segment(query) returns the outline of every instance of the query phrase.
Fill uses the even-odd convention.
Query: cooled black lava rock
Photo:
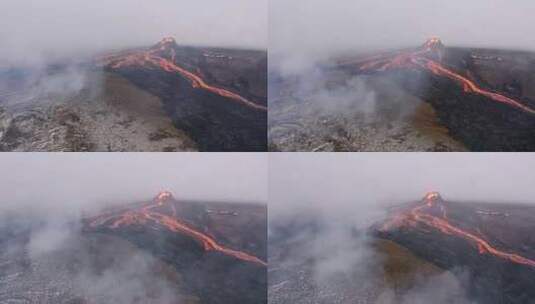
[[[532,287],[535,283],[535,266],[523,264],[513,261],[514,257],[505,258],[482,249],[478,247],[477,243],[466,239],[455,233],[448,233],[422,223],[406,224],[386,230],[375,227],[373,234],[380,238],[391,240],[407,248],[418,256],[440,267],[451,271],[462,276],[471,297],[479,303],[530,303],[535,296],[535,291]],[[450,224],[480,238],[498,250],[512,255],[516,255],[529,259],[534,259],[535,240],[532,236],[535,208],[529,206],[505,204],[459,203],[441,201],[442,206],[446,209],[447,220]],[[415,204],[407,204],[406,210],[413,208]]]
[[[163,101],[165,109],[172,119],[177,128],[184,130],[194,139],[202,151],[267,151],[267,111],[249,107],[234,101],[230,98],[199,88],[195,88],[189,80],[179,73],[170,73],[160,68],[130,65],[118,68],[108,66],[108,70],[118,73],[143,89],[159,97]],[[223,49],[215,48],[202,48],[179,46],[172,40],[164,40],[148,50],[160,57],[170,61],[189,71],[198,75],[210,85],[231,91],[261,106],[267,106],[267,56],[265,51]]]

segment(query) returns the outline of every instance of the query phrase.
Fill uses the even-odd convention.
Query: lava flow
[[[405,226],[416,227],[417,224],[421,224],[449,235],[453,235],[472,243],[477,247],[480,254],[490,254],[494,256],[508,261],[514,263],[535,267],[535,261],[517,254],[502,251],[494,247],[487,241],[473,233],[458,227],[450,223],[446,214],[446,210],[440,195],[436,192],[431,192],[426,195],[422,201],[422,203],[405,213],[396,215],[384,224],[380,229],[382,231],[387,231],[395,227],[401,227]]]
[[[470,80],[466,77],[459,74],[441,64],[444,51],[444,47],[439,38],[431,38],[419,49],[412,51],[398,53],[375,57],[371,59],[358,62],[360,71],[384,71],[392,69],[407,68],[421,68],[427,70],[435,75],[448,78],[460,84],[463,88],[464,92],[481,95],[496,101],[524,111],[531,114],[535,114],[535,109],[529,107],[515,100],[504,95],[492,92],[479,87],[475,82]]]
[[[173,195],[169,192],[165,191],[158,194],[153,201],[143,206],[136,210],[127,210],[120,214],[106,215],[97,216],[89,220],[89,226],[95,228],[105,225],[112,229],[116,229],[122,226],[126,226],[136,224],[146,224],[150,222],[154,223],[166,228],[171,231],[178,233],[184,234],[191,237],[201,244],[205,251],[217,251],[241,260],[265,266],[268,264],[257,257],[241,251],[231,249],[219,244],[211,237],[189,226],[185,223],[179,220],[176,216],[176,209],[173,200]],[[172,216],[165,214],[160,210],[165,207],[169,207]]]
[[[181,67],[175,62],[176,56],[176,52],[174,48],[175,44],[175,39],[168,37],[162,40],[154,47],[146,51],[141,51],[126,55],[109,56],[101,58],[103,64],[113,69],[116,69],[127,66],[156,66],[169,73],[176,73],[185,78],[190,82],[193,88],[202,89],[234,101],[251,108],[261,111],[267,111],[267,107],[263,106],[251,101],[240,95],[225,89],[212,86],[207,83],[198,75]],[[169,59],[162,57],[159,53],[166,52],[171,58]]]

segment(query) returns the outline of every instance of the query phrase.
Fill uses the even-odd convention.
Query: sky
[[[420,199],[429,191],[439,191],[444,199],[492,202],[516,202],[535,203],[535,171],[535,155],[528,153],[362,153],[279,153],[270,155],[269,170],[270,215],[289,210],[297,210],[304,207],[316,207],[325,210],[334,210],[358,212],[369,207],[379,207],[394,204],[399,204]]]
[[[309,0],[270,0],[269,35],[270,55],[275,58],[282,57],[291,64],[301,61],[322,58],[334,53],[355,50],[365,51],[421,45],[428,37],[439,36],[445,45],[498,47],[535,50],[535,37],[531,32],[535,25],[532,13],[535,9],[535,1],[480,0],[452,0],[448,1],[436,0],[408,0],[402,1],[380,0],[341,0],[337,1]]]
[[[61,210],[71,212],[84,211],[103,204],[115,204],[130,203],[152,198],[160,191],[167,190],[172,192],[177,199],[203,199],[210,200],[267,203],[267,155],[260,153],[34,153],[1,153],[0,158],[0,188],[1,198],[0,211],[15,208],[28,208],[42,210],[51,213]]]
[[[170,0],[99,0],[93,1],[71,0],[1,0],[0,8],[0,61],[21,62],[45,60],[51,57],[69,56],[80,52],[87,53],[114,48],[154,44],[165,36],[174,36],[179,44],[186,44],[220,46],[230,46],[265,49],[267,45],[267,0],[227,0],[223,1],[213,0],[184,1]]]

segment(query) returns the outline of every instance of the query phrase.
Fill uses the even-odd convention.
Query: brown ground
[[[176,129],[162,108],[162,104],[158,98],[136,87],[120,76],[107,73],[101,74],[96,72],[91,75],[91,83],[87,83],[87,88],[82,90],[74,96],[60,97],[52,101],[35,100],[30,106],[8,113],[0,114],[0,150],[7,151],[189,151],[196,150],[195,144],[183,131]]]
[[[353,275],[348,268],[349,274],[332,276],[329,280],[316,280],[314,264],[309,261],[296,262],[296,256],[288,256],[286,249],[271,245],[270,250],[269,280],[268,295],[271,303],[275,304],[284,303],[309,303],[320,304],[327,303],[350,304],[354,303],[375,304],[412,303],[409,297],[411,291],[418,290],[428,282],[439,277],[454,285],[459,283],[454,275],[416,256],[407,249],[393,242],[385,240],[377,240],[372,243],[374,256],[381,261],[378,265],[370,261],[370,265],[360,265],[356,268],[372,268],[362,273],[362,269],[354,269]],[[455,302],[455,295],[449,294],[447,300]],[[287,246],[302,247],[298,244],[288,244]]]
[[[369,77],[363,80],[366,84],[366,90],[375,92],[373,111],[363,111],[359,106],[360,100],[344,102],[338,105],[329,100],[319,100],[315,95],[320,93],[313,91],[301,95],[295,91],[298,84],[291,81],[282,84],[277,97],[270,105],[268,137],[271,151],[396,151],[467,151],[464,146],[450,137],[446,128],[441,125],[432,106],[409,94],[389,80]],[[320,90],[335,86],[342,87],[347,75],[326,76],[328,80]]]

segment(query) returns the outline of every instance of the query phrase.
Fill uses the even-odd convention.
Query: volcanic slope
[[[271,303],[336,303],[340,304],[361,303],[365,304],[388,303],[426,303],[425,299],[432,294],[433,303],[466,303],[461,282],[452,274],[415,255],[405,248],[391,241],[364,237],[367,232],[349,227],[345,227],[338,217],[336,222],[318,214],[304,211],[298,214],[286,215],[276,219],[270,218],[268,285],[268,296]],[[446,291],[438,295],[433,291],[438,287]],[[330,223],[336,223],[335,231]],[[345,235],[347,231],[347,237],[340,237],[341,233]]]
[[[30,67],[0,68],[0,150],[5,151],[256,151],[266,151],[267,97],[267,54],[263,51],[178,46],[173,39],[167,38],[152,47],[123,50],[87,58],[68,59],[52,63],[44,67]]]
[[[153,47],[146,49],[137,49],[104,56],[98,60],[108,71],[118,73],[142,88],[161,98],[165,108],[177,127],[186,131],[197,143],[202,151],[265,151],[267,143],[266,135],[267,115],[267,56],[265,52],[259,51],[221,49],[213,48],[202,48],[178,46],[173,38],[165,38]]]
[[[183,273],[189,290],[200,297],[202,303],[267,303],[266,292],[267,285],[266,266],[267,244],[266,237],[266,210],[264,206],[245,204],[232,204],[222,203],[216,204],[184,202],[175,200],[169,192],[162,192],[153,201],[122,209],[113,210],[96,216],[86,218],[84,222],[84,232],[111,234],[125,239],[150,252],[154,256],[172,265],[179,273]]]
[[[21,214],[6,216],[0,226],[0,303],[111,303],[129,304],[138,303],[267,303],[266,292],[267,285],[266,268],[266,206],[248,204],[176,201],[169,192],[162,192],[151,201],[114,207],[92,215],[87,214],[81,221],[73,221],[56,227],[53,221],[32,218]],[[62,241],[46,242],[58,238]]]
[[[534,129],[535,123],[535,95],[532,89],[535,80],[532,76],[535,65],[535,54],[526,52],[501,50],[445,47],[438,38],[431,38],[420,48],[396,51],[373,56],[339,61],[338,67],[346,68],[356,74],[380,74],[392,78],[409,92],[430,103],[437,112],[440,122],[447,127],[452,137],[458,140],[474,151],[535,151]]]
[[[407,248],[416,255],[442,268],[452,270],[461,269],[468,274],[467,289],[473,299],[481,303],[529,303],[535,296],[531,287],[535,281],[535,242],[531,233],[534,228],[535,208],[527,205],[480,203],[465,203],[445,201],[437,192],[427,193],[422,201],[400,206],[392,210],[391,216],[384,222],[375,227],[375,233],[379,238],[387,239]]]

